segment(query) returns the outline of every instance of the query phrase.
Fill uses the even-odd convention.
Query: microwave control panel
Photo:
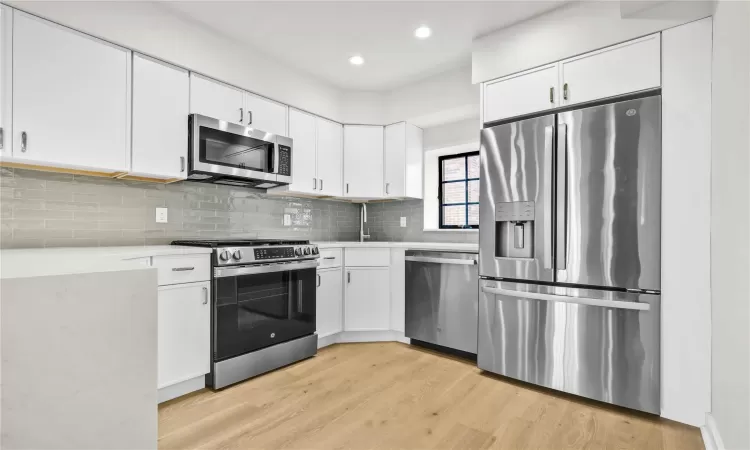
[[[291,176],[291,148],[287,146],[283,145],[279,145],[279,155],[278,174],[280,175]]]

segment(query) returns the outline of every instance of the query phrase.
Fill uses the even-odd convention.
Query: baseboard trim
[[[725,450],[725,448],[715,421],[711,413],[706,413],[706,424],[700,428],[704,444],[705,450]]]
[[[206,387],[205,378],[205,374],[197,377],[159,389],[158,390],[158,403],[162,403],[198,390],[204,389]]]
[[[334,344],[341,343],[374,342],[399,342],[407,344],[411,342],[409,338],[405,337],[403,332],[387,330],[371,330],[369,331],[345,331],[333,334],[326,335],[325,337],[319,337],[318,342],[318,349],[323,348]]]

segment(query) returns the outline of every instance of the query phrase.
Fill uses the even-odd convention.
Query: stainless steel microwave
[[[291,166],[292,150],[292,139],[233,123],[192,113],[189,118],[188,180],[264,189],[290,184],[292,180]]]

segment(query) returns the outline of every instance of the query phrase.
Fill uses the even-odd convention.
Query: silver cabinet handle
[[[316,190],[317,188],[317,179],[315,178],[313,178],[313,190]]]
[[[481,291],[491,294],[507,296],[515,298],[523,298],[533,300],[568,303],[575,304],[633,310],[649,311],[651,306],[647,303],[612,300],[608,300],[580,297],[574,297],[546,294],[535,293],[488,287],[484,286]]]
[[[27,134],[24,130],[21,134],[21,150],[22,152],[26,152],[27,150]]]
[[[204,296],[203,305],[208,304],[208,288],[204,287],[202,288],[203,290]]]
[[[544,175],[545,185],[543,193],[543,199],[545,210],[545,217],[542,223],[543,231],[542,229],[543,237],[542,241],[543,249],[543,267],[546,269],[552,269],[552,245],[553,241],[552,222],[552,218],[554,214],[552,176],[552,169],[553,161],[552,156],[553,134],[553,125],[545,127],[544,134]]]
[[[554,104],[554,87],[550,87],[549,92],[549,99],[551,104]]]
[[[180,171],[181,173],[185,171],[185,158],[186,157],[182,156],[180,158]]]
[[[337,258],[333,257],[325,257],[322,259],[327,260],[333,260]]]
[[[0,127],[0,149],[1,151],[4,147],[4,136],[3,127]]]
[[[405,259],[407,261],[419,262],[432,263],[442,264],[465,265],[476,265],[477,261],[474,259],[456,259],[444,258],[426,257],[406,256]]]
[[[350,283],[351,281],[351,272],[347,272],[347,283]]]
[[[244,119],[244,110],[241,106],[239,109],[240,113],[240,118],[239,122],[240,124],[243,123]]]
[[[318,279],[317,287],[320,287],[321,285],[321,278],[320,274],[317,274],[317,281]]]
[[[250,125],[251,125],[253,120],[252,121],[253,116],[252,111],[248,110],[247,113],[248,118],[247,120],[247,124]]]
[[[175,267],[177,268],[172,268],[172,271],[178,272],[185,271],[190,271],[194,270],[194,267]]]
[[[321,190],[322,192],[323,188],[323,179],[320,179],[320,186],[319,190]]]
[[[564,83],[563,88],[563,98],[566,100],[568,100],[568,83]]]
[[[349,183],[346,183],[346,192],[348,195],[349,191]]]
[[[385,186],[385,192],[387,196],[389,193],[389,184],[391,183],[386,183]]]
[[[557,222],[556,251],[556,270],[566,270],[566,257],[567,247],[566,245],[567,233],[567,151],[566,147],[567,141],[567,128],[566,124],[559,124],[557,128],[557,196],[556,203],[557,211],[556,218]]]

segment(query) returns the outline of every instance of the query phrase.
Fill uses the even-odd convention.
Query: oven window
[[[245,136],[205,127],[200,127],[200,150],[199,157],[201,162],[264,172],[272,172],[272,159],[274,144],[269,142]]]
[[[217,278],[215,282],[215,359],[222,360],[314,333],[315,329],[316,285],[315,269],[300,270]]]

